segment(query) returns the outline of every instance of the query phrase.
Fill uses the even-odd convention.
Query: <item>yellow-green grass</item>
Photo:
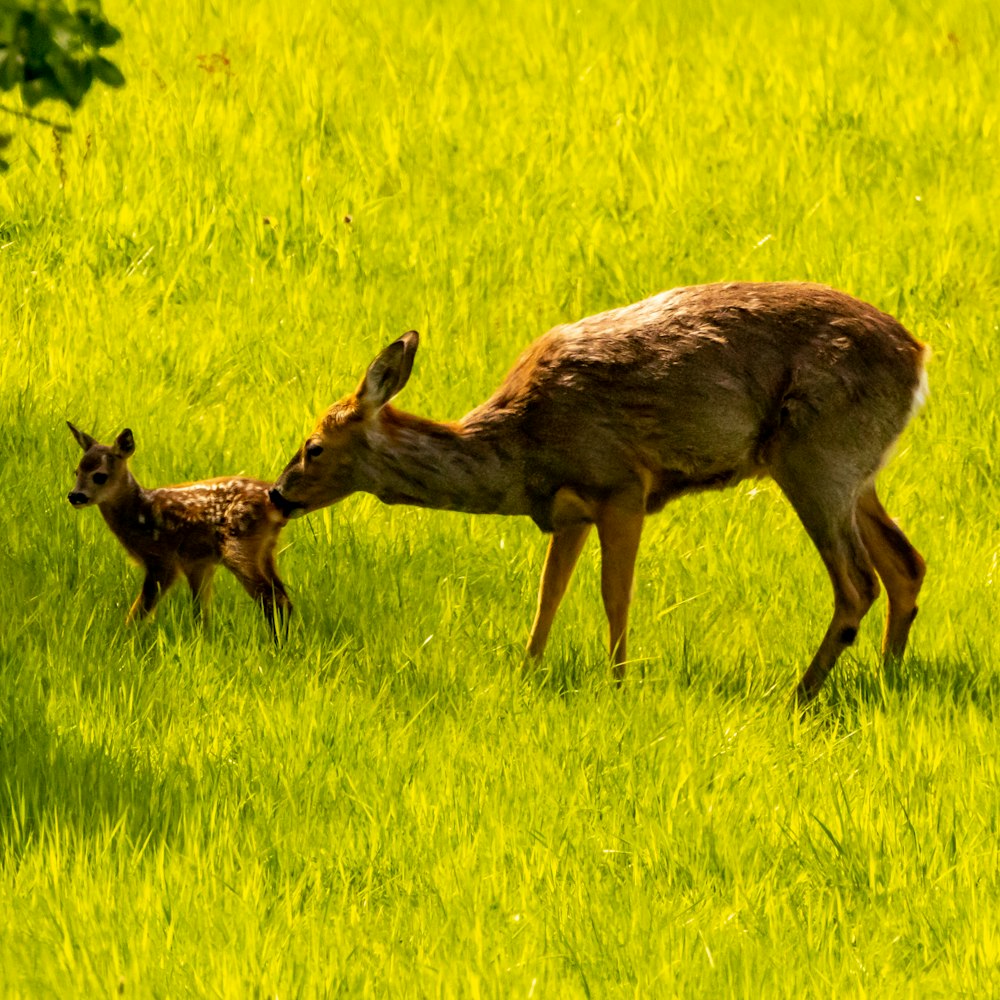
[[[990,2],[702,3],[207,3],[109,4],[127,89],[90,95],[58,149],[46,127],[19,125],[0,199],[0,996],[84,996],[987,996],[1000,992],[1000,797],[997,735],[1000,500],[996,462],[1000,302],[1000,18]],[[147,485],[235,473],[275,476],[321,408],[352,387],[375,351],[407,328],[420,329],[422,346],[401,406],[454,419],[490,393],[522,346],[547,327],[678,284],[725,279],[816,279],[888,309],[932,347],[931,398],[882,476],[883,499],[929,562],[909,657],[889,676],[878,669],[881,600],[805,722],[789,718],[785,701],[827,624],[832,599],[822,564],[778,490],[766,482],[678,501],[646,525],[632,616],[630,680],[617,690],[607,671],[595,552],[587,551],[555,627],[543,679],[519,674],[545,541],[529,522],[383,507],[363,495],[289,526],[280,562],[297,607],[290,638],[277,650],[235,581],[220,576],[209,630],[196,629],[183,588],[167,596],[154,623],[129,631],[123,617],[140,581],[95,511],[73,511],[65,501],[78,455],[66,418],[105,441],[127,424],[136,434],[135,474]]]

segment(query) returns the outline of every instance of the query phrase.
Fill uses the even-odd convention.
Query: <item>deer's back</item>
[[[554,481],[574,481],[610,489],[638,463],[689,486],[716,485],[764,471],[766,446],[780,425],[795,424],[806,434],[811,423],[838,415],[849,425],[853,413],[863,410],[878,434],[888,435],[884,447],[900,432],[911,409],[922,366],[923,347],[893,318],[850,296],[819,285],[792,283],[746,283],[686,287],[548,331],[525,351],[494,396],[463,421],[468,427],[503,426],[519,438],[539,476]]]

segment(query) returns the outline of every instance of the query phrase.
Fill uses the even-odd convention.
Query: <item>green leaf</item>
[[[0,49],[0,89],[7,91],[13,89],[23,78],[23,68],[19,53],[13,48]]]
[[[96,56],[89,61],[94,77],[110,87],[119,88],[125,85],[125,79],[119,68],[109,60],[101,56]]]
[[[108,47],[117,43],[121,38],[121,32],[99,15],[94,16],[83,11],[78,17],[78,22],[82,33],[89,43],[96,48]]]
[[[89,63],[81,63],[71,58],[54,58],[50,55],[49,62],[61,91],[58,96],[75,109],[81,102],[84,96],[91,86],[93,75]]]
[[[64,0],[0,0],[0,86],[0,92],[20,86],[22,98],[29,107],[47,99],[61,100],[74,109],[79,106],[95,79],[115,88],[125,85],[124,75],[115,63],[94,53],[96,49],[114,44],[121,39],[121,33],[104,19],[100,0],[79,0],[70,7]]]
[[[106,21],[101,21],[94,25],[91,32],[91,42],[96,48],[107,47],[115,44],[122,38],[121,31]]]
[[[47,76],[33,79],[22,84],[21,91],[22,98],[28,107],[33,107],[45,99],[60,99],[65,100],[73,106],[67,99],[53,79]]]

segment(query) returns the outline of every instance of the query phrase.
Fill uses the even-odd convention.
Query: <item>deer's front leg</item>
[[[635,561],[641,536],[644,513],[609,505],[602,510],[597,522],[597,526],[601,549],[601,582],[602,596],[609,625],[610,652],[615,676],[620,681],[625,675],[627,621],[632,592]]]
[[[556,612],[568,586],[569,581],[591,527],[587,522],[563,528],[552,535],[541,580],[537,610],[527,649],[528,655],[536,660],[542,656]]]
[[[146,573],[140,593],[131,607],[126,622],[130,624],[151,614],[161,596],[175,580],[177,575],[177,567],[167,564],[145,564]]]
[[[185,572],[192,595],[192,605],[194,617],[197,622],[204,622],[207,612],[207,604],[211,589],[211,584],[215,569],[215,564],[207,561],[186,565]]]

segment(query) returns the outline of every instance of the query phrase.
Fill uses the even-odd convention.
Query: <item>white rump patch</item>
[[[926,402],[929,396],[929,383],[926,368],[922,366],[916,387],[914,391],[913,400],[906,420],[911,419],[923,406]],[[925,346],[924,359],[926,361],[929,355],[929,350]]]
[[[926,370],[924,366],[930,355],[930,348],[923,344],[922,362],[917,384],[913,392],[911,405],[903,426],[913,418],[926,402],[929,396],[929,384]],[[882,469],[894,452],[898,438],[889,445],[879,463],[876,473]]]

